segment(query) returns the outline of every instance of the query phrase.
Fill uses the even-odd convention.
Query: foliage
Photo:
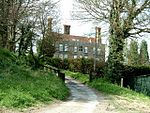
[[[55,67],[60,68],[62,67],[62,59],[58,58],[48,58],[47,60],[47,64],[48,64]]]
[[[95,80],[93,82],[89,83],[90,86],[106,94],[111,95],[115,95],[122,96],[130,98],[139,99],[139,98],[144,100],[145,99],[149,100],[150,98],[142,94],[138,93],[136,93],[136,92],[126,88],[122,88],[119,86],[115,84],[113,84],[104,79],[99,79]]]
[[[150,67],[146,66],[124,66],[122,69],[124,70],[122,71],[123,73],[122,72],[123,77],[127,77],[134,76],[146,75],[150,74]]]
[[[11,54],[8,50],[0,49],[0,61],[3,61],[1,62],[0,63],[0,106],[4,106],[8,108],[17,108],[22,109],[24,108],[33,106],[39,103],[45,103],[54,101],[56,99],[61,100],[65,99],[68,95],[69,93],[68,89],[62,81],[54,75],[53,74],[46,71],[40,70],[31,70],[31,68],[27,67],[26,64],[22,63],[19,61],[16,62],[16,60],[13,54]]]
[[[19,28],[21,33],[19,42],[18,53],[20,57],[22,55],[23,56],[27,55],[25,54],[29,52],[27,51],[33,48],[31,46],[32,42],[32,41],[35,36],[33,35],[35,35],[33,31],[32,32],[32,28],[33,26],[29,24],[27,25],[20,25],[20,27]]]
[[[97,1],[98,0],[76,0],[77,4],[76,6],[78,7],[76,11],[77,14],[74,16],[78,18],[76,19],[85,20],[92,20],[97,22],[98,23],[104,23],[109,24],[109,31],[108,29],[109,35],[109,53],[107,69],[108,69],[106,74],[111,81],[113,82],[117,82],[120,80],[122,68],[123,60],[124,62],[123,56],[123,52],[124,40],[130,37],[138,37],[136,36],[144,32],[150,33],[148,18],[149,20],[149,13],[148,13],[150,9],[149,7],[150,1],[148,0],[141,0],[143,1],[137,0],[127,0],[129,1],[123,0],[104,0],[106,1],[101,0]]]
[[[6,49],[4,49],[0,48],[0,67],[3,68],[7,68],[5,67],[10,66],[8,65],[16,60],[16,56],[12,53],[11,53]],[[7,56],[7,57],[6,58],[6,56]]]
[[[94,71],[93,66],[94,60],[92,59],[87,59],[83,58],[79,59],[63,59],[63,60],[59,58],[51,58],[47,60],[47,62],[48,64],[61,69],[69,70],[71,71],[84,73],[84,74],[93,72]],[[96,64],[96,72],[98,76],[102,76],[103,75],[103,71],[105,64],[106,63],[100,62],[97,61]]]
[[[148,53],[147,42],[144,40],[143,39],[140,47],[140,53],[139,57],[140,61],[140,65],[146,65],[144,66],[149,65],[149,57]]]
[[[57,24],[59,19],[58,7],[58,2],[52,0],[44,1],[30,0],[21,0],[17,1],[7,0],[1,0],[0,3],[0,28],[0,43],[3,48],[6,48],[10,50],[10,51],[19,52],[19,55],[26,54],[27,50],[31,50],[33,46],[37,40],[42,34],[42,38],[44,38],[46,33],[47,27],[47,18],[50,16],[56,20],[54,22],[55,28]],[[36,38],[35,36],[36,33]],[[33,43],[32,45],[30,44]],[[33,37],[34,35],[34,39]]]
[[[105,72],[106,77],[112,81],[114,83],[119,82],[122,75],[121,76],[122,72],[122,68],[124,60],[123,55],[123,50],[124,40],[120,38],[114,38],[119,36],[112,36],[110,39],[110,45],[109,54],[108,58],[107,65]]]
[[[138,45],[137,41],[133,40],[132,40],[130,44],[130,47],[128,57],[128,65],[135,66],[139,65],[139,58],[138,49]]]
[[[38,49],[39,55],[46,59],[48,57],[53,57],[54,53],[56,52],[54,43],[54,39],[52,38],[57,38],[49,34],[49,35],[45,37],[44,36],[42,40],[38,40],[38,44],[37,42],[38,46]]]
[[[149,88],[150,84],[150,75],[144,75],[140,76],[129,76],[124,79],[124,86],[126,87],[130,87],[130,89],[131,89],[138,92],[144,93],[146,95],[150,96],[150,86]]]
[[[82,83],[88,83],[89,82],[89,78],[87,74],[84,74],[77,72],[65,71],[65,75],[68,76],[69,76],[80,81]]]
[[[94,88],[101,92],[102,93],[109,95],[114,95],[112,96],[116,95],[124,97],[131,98],[139,100],[139,99],[141,100],[145,100],[149,101],[150,99],[150,97],[146,96],[141,93],[138,93],[129,89],[125,88],[123,88],[119,86],[116,84],[112,84],[109,80],[105,78],[101,78],[95,79],[91,82],[88,81],[88,76],[81,73],[76,73],[68,71],[65,71],[66,75],[67,75],[78,80],[83,83],[86,83],[93,88]]]

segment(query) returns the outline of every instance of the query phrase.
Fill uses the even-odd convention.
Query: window
[[[63,51],[63,44],[59,44],[59,51]]]
[[[74,59],[78,58],[77,57],[77,55],[74,55]]]
[[[76,39],[72,39],[72,41],[76,41]]]
[[[64,49],[64,51],[68,51],[68,44],[65,44]]]
[[[95,47],[93,47],[93,54],[95,54]]]
[[[80,46],[79,49],[79,51],[83,51],[83,46]]]
[[[64,58],[68,58],[68,54],[64,54]]]
[[[75,45],[74,49],[74,53],[75,52],[79,51],[76,49],[78,49]]]
[[[82,54],[81,56],[80,54],[80,58],[83,58]]]
[[[84,53],[88,53],[88,47],[85,47],[84,49]]]

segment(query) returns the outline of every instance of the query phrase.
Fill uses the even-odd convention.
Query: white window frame
[[[96,53],[95,48],[94,46],[93,48],[93,54],[95,54]]]
[[[84,53],[88,53],[88,47],[84,47]]]
[[[75,60],[76,59],[79,57],[76,55],[73,56]]]
[[[64,47],[64,51],[68,51],[68,44],[65,44]]]
[[[74,52],[77,52],[78,51],[78,47],[76,45],[74,48]]]
[[[63,51],[63,44],[59,44],[59,51]]]

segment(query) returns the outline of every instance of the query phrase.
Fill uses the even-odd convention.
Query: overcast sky
[[[74,20],[72,20],[71,16],[71,12],[73,9],[73,0],[61,0],[61,6],[62,12],[61,10],[62,14],[62,27],[63,25],[64,24],[71,25],[71,34],[74,35],[84,35],[89,33],[90,35],[90,32],[93,32],[93,28],[95,28],[90,24],[92,23],[82,23],[78,21]]]

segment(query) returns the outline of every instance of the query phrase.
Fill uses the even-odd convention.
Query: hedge
[[[56,67],[62,69],[69,70],[75,72],[80,72],[85,74],[89,74],[94,71],[94,59],[87,59],[83,58],[75,59],[63,59],[63,60],[59,58],[51,58],[47,60],[47,62],[48,64]],[[105,64],[106,63],[102,62],[96,61],[96,70],[95,70],[97,75],[100,76],[98,75],[103,75],[103,71]]]

